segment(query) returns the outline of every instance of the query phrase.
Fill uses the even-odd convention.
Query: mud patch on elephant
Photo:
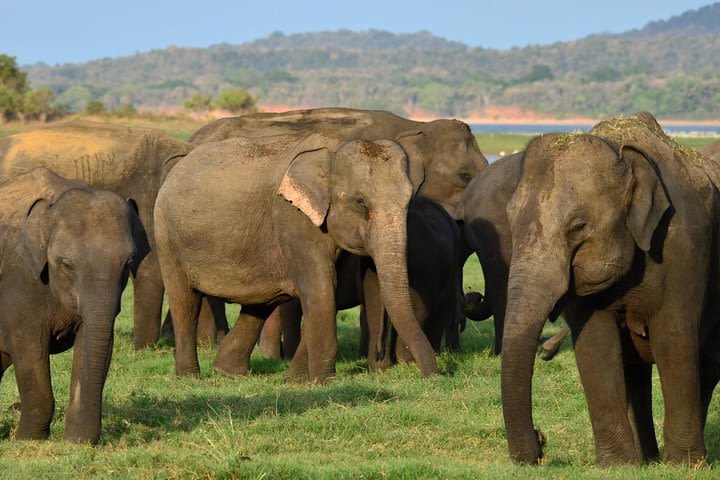
[[[365,141],[360,144],[360,149],[362,153],[369,158],[375,159],[379,158],[385,161],[390,161],[390,156],[387,151],[387,146],[372,142]]]
[[[250,158],[259,158],[268,157],[276,154],[277,151],[259,143],[251,143],[246,146],[247,152],[247,156]]]
[[[694,149],[681,144],[666,134],[662,128],[649,113],[643,112],[630,117],[618,116],[604,121],[595,126],[589,133],[622,145],[622,144],[639,141],[633,133],[633,131],[639,128],[644,128],[651,132],[652,134],[676,152],[683,158],[696,166],[701,168],[704,166],[706,159],[701,153]]]

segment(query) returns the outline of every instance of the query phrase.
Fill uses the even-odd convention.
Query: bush
[[[105,114],[106,110],[105,106],[102,101],[95,99],[88,101],[85,107],[84,112],[89,115],[100,115]]]
[[[117,109],[112,112],[121,117],[132,117],[137,115],[137,110],[134,104],[128,102],[123,104]]]
[[[214,103],[215,108],[227,110],[231,112],[237,112],[245,110],[252,110],[255,108],[256,100],[243,88],[235,88],[220,92]]]
[[[197,93],[190,98],[184,102],[184,108],[188,111],[195,112],[206,111],[211,109],[212,105],[212,98],[208,95]]]

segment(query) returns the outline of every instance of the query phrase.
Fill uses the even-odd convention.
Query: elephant
[[[395,140],[402,146],[408,157],[410,180],[418,190],[418,194],[441,204],[453,218],[458,219],[455,210],[465,187],[476,174],[489,164],[481,152],[468,125],[458,120],[440,119],[428,122],[409,120],[386,111],[343,108],[319,108],[317,109],[295,110],[279,113],[258,113],[220,119],[214,121],[200,129],[191,136],[190,143],[197,144],[218,141],[239,136],[246,137],[262,137],[276,135],[303,134],[311,132],[341,137],[347,140]]]
[[[408,159],[400,145],[392,141],[350,141],[317,133],[309,135],[289,135],[251,139],[237,138],[200,145],[174,167],[160,189],[155,206],[157,251],[173,317],[176,339],[176,374],[181,375],[200,375],[195,331],[201,296],[212,296],[242,305],[241,317],[220,344],[213,369],[226,374],[238,374],[239,359],[246,355],[237,348],[249,330],[256,338],[264,320],[278,304],[298,296],[305,316],[303,337],[286,375],[291,379],[324,382],[334,376],[337,347],[335,316],[336,262],[341,251],[372,257],[377,267],[381,293],[394,327],[406,342],[424,377],[434,374],[437,368],[432,348],[414,317],[407,277],[406,254],[406,222],[408,205],[414,192],[408,174]]]
[[[715,161],[720,161],[720,141],[716,141],[706,145],[698,149],[699,153],[708,158],[718,159]]]
[[[439,204],[421,197],[416,197],[410,204],[407,221],[407,239],[408,273],[415,316],[435,351],[439,353],[444,335],[447,350],[455,351],[459,349],[459,329],[464,319],[464,303],[462,287],[462,268],[467,255],[462,247],[460,230],[457,224]],[[372,371],[385,368],[396,361],[410,361],[412,357],[404,341],[397,338],[394,330],[390,327],[378,286],[377,274],[373,265],[369,265],[363,278],[365,315],[368,329],[368,343],[364,345],[368,355],[368,363]]]
[[[596,462],[603,467],[627,463],[637,464],[659,455],[653,422],[651,399],[651,364],[657,364],[665,405],[663,460],[670,462],[702,462],[706,453],[703,434],[710,399],[720,376],[719,341],[720,291],[717,278],[720,166],[667,137],[651,114],[644,112],[628,118],[612,118],[597,125],[587,134],[548,134],[534,138],[525,151],[520,180],[507,208],[513,247],[508,280],[508,297],[501,363],[501,389],[505,427],[511,457],[518,462],[537,463],[542,454],[539,436],[532,423],[531,388],[535,347],[546,318],[552,310],[560,307],[571,330],[579,373],[588,404],[595,445]]]
[[[96,444],[101,434],[102,394],[112,353],[114,321],[120,310],[120,298],[131,270],[135,275],[140,262],[149,250],[147,236],[139,219],[134,202],[107,191],[93,189],[81,181],[64,179],[41,167],[16,177],[0,185],[0,307],[4,313],[0,320],[0,380],[9,365],[14,365],[20,399],[21,416],[15,435],[17,439],[44,439],[48,437],[55,406],[51,384],[49,355],[63,352],[74,347],[69,404],[66,411],[64,437],[71,441]]]
[[[192,149],[194,145],[174,138],[158,130],[134,128],[89,121],[73,121],[25,131],[0,139],[0,180],[9,178],[37,167],[45,167],[64,177],[83,180],[93,187],[112,191],[126,198],[133,198],[137,202],[140,218],[146,230],[152,248],[154,245],[153,208],[158,189],[164,178],[175,163]],[[140,266],[137,275],[134,279],[134,346],[136,350],[154,345],[158,340],[164,289],[157,259],[153,249]]]
[[[459,209],[464,222],[463,233],[465,242],[470,249],[475,252],[481,265],[485,279],[485,293],[481,300],[476,297],[477,293],[466,294],[468,307],[466,316],[475,321],[481,321],[493,316],[495,334],[493,352],[498,356],[501,352],[507,302],[507,281],[512,252],[512,240],[506,208],[517,187],[521,175],[524,152],[519,152],[497,160],[477,175],[469,184],[462,196]],[[550,360],[557,354],[562,343],[570,331],[566,327],[556,335],[541,345],[543,360]],[[550,320],[554,320],[558,315],[553,315]]]
[[[447,350],[455,351],[459,349],[459,330],[463,321],[464,301],[462,294],[462,266],[467,255],[463,255],[459,226],[439,204],[421,197],[414,197],[409,204],[407,222],[407,250],[409,283],[415,315],[435,352],[440,352],[443,336]],[[360,356],[368,356],[369,369],[376,370],[388,367],[397,360],[411,361],[409,351],[387,324],[375,266],[369,258],[346,254],[337,262],[338,279],[336,291],[336,299],[338,310],[362,305],[361,318]],[[270,317],[279,320],[275,328],[263,328],[259,346],[261,353],[272,358],[292,358],[300,340],[300,318],[302,311],[296,300],[280,305]],[[251,351],[256,338],[244,338],[242,351]],[[249,357],[243,359],[243,373],[249,372]]]
[[[386,111],[367,110],[344,108],[319,108],[275,113],[258,113],[215,120],[197,131],[190,139],[190,143],[199,144],[237,137],[259,137],[304,134],[314,132],[341,137],[346,140],[376,140],[387,139],[396,140],[403,148],[408,156],[410,179],[420,196],[433,200],[443,206],[453,218],[458,218],[456,210],[461,195],[468,182],[489,164],[481,152],[468,125],[458,120],[441,119],[428,122],[419,122],[403,118]],[[261,346],[264,351],[276,356],[279,349],[280,323],[287,325],[286,334],[297,329],[293,326],[300,321],[301,311],[295,302],[279,307],[267,323]],[[222,304],[208,296],[201,307],[201,324],[205,326],[206,336],[212,336],[213,325],[223,326],[227,323]],[[162,329],[170,336],[171,324],[167,319]]]

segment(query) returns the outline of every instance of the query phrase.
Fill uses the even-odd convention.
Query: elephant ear
[[[631,167],[634,180],[626,222],[629,230],[637,245],[645,252],[650,250],[653,235],[666,211],[670,206],[670,202],[664,187],[653,166],[643,153],[632,146],[625,145],[620,148],[620,156],[626,160]]]
[[[417,193],[424,182],[425,178],[425,166],[429,149],[429,139],[427,133],[421,130],[412,130],[400,133],[396,138],[406,152],[408,159],[408,175],[413,186],[414,193]]]
[[[133,277],[136,277],[139,266],[142,261],[149,253],[151,249],[149,243],[146,231],[139,217],[139,210],[137,204],[134,199],[128,197],[127,202],[130,209],[131,232],[135,246],[135,255],[130,267]]]
[[[317,149],[309,150],[297,154],[292,161],[281,181],[278,193],[300,210],[317,226],[322,226],[329,208],[330,199],[329,184],[329,177],[331,165],[331,152],[325,147]]]
[[[36,200],[30,207],[22,224],[18,235],[17,250],[18,258],[22,260],[28,267],[36,278],[40,278],[47,264],[48,230],[46,212],[51,206],[49,201],[44,198]]]

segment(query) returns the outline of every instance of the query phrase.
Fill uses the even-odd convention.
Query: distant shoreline
[[[554,118],[539,118],[535,116],[530,116],[526,117],[499,118],[477,117],[454,117],[470,125],[594,125],[602,120],[602,118],[573,117],[560,119]],[[667,119],[658,118],[658,122],[662,125],[675,126],[720,127],[720,120],[689,120]],[[417,121],[429,121],[440,118],[450,118],[445,116],[413,115],[408,118]]]

